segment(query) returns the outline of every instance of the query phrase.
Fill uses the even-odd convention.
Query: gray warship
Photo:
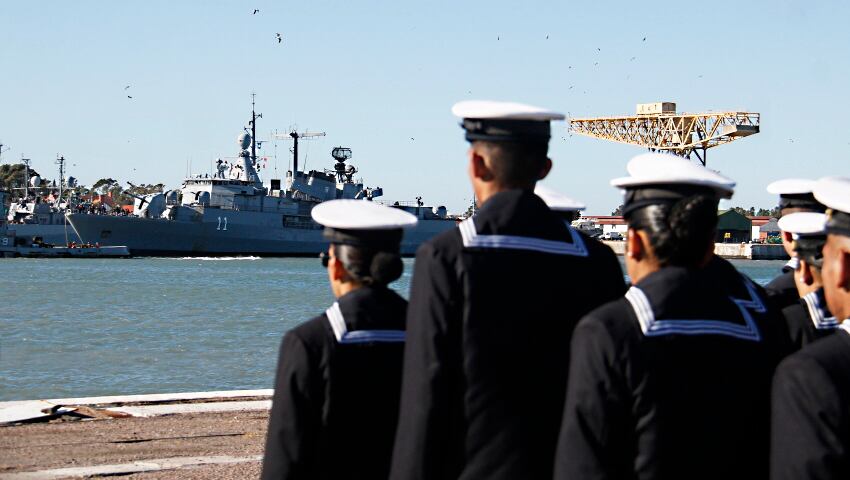
[[[79,237],[67,221],[65,213],[72,205],[71,199],[62,195],[66,188],[72,188],[76,186],[76,179],[72,177],[65,178],[65,157],[59,157],[56,162],[59,167],[60,180],[58,185],[49,183],[37,176],[30,176],[29,165],[29,159],[21,159],[25,167],[24,186],[20,187],[21,193],[20,197],[10,203],[9,210],[2,215],[8,220],[10,230],[14,231],[19,238],[30,238],[37,237],[47,244],[65,245],[71,242],[80,242]],[[43,200],[43,192],[58,191],[58,197],[51,202]]]
[[[134,214],[130,216],[91,215],[72,213],[66,216],[82,241],[104,245],[126,245],[133,256],[311,256],[327,250],[328,242],[323,238],[322,227],[312,220],[310,213],[314,206],[324,201],[335,199],[361,199],[369,202],[383,195],[382,188],[369,188],[353,176],[358,171],[349,161],[352,155],[350,148],[338,147],[333,149],[334,169],[303,172],[298,170],[298,132],[288,135],[294,140],[292,170],[287,171],[283,185],[280,179],[272,179],[265,187],[258,173],[256,122],[261,116],[254,112],[253,103],[251,120],[238,139],[240,151],[236,161],[229,162],[219,159],[213,174],[193,175],[184,180],[181,188],[147,196],[136,196]],[[417,216],[419,222],[416,228],[406,231],[401,247],[403,255],[412,255],[420,244],[437,234],[455,226],[456,219],[447,215],[445,207],[427,208],[418,197],[415,203],[392,203],[391,207],[403,209]]]

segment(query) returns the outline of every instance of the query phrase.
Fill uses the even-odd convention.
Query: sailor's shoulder
[[[454,258],[463,250],[463,243],[458,224],[458,227],[448,229],[433,237],[427,241],[422,243],[417,250],[416,257],[417,261],[439,258]]]
[[[332,330],[326,313],[322,313],[302,323],[288,331],[284,336],[284,345],[288,341],[301,343],[306,349],[311,350],[320,348],[328,343],[332,335]]]

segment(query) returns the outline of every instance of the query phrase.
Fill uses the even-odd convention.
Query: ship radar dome
[[[252,139],[251,135],[246,132],[239,135],[238,139],[238,143],[240,144],[241,149],[246,150],[251,144]]]

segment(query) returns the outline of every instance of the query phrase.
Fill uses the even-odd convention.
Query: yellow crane
[[[696,113],[677,113],[675,102],[656,102],[637,105],[636,114],[632,116],[618,116],[569,119],[569,132],[612,141],[645,147],[652,151],[664,151],[690,158],[692,152],[705,166],[707,149],[758,133],[759,133],[760,113],[731,111]]]

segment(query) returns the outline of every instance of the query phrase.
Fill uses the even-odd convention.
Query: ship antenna
[[[255,111],[255,97],[256,93],[252,92],[252,110],[251,133],[252,138],[251,145],[251,156],[252,164],[256,164],[256,120],[258,117]]]

